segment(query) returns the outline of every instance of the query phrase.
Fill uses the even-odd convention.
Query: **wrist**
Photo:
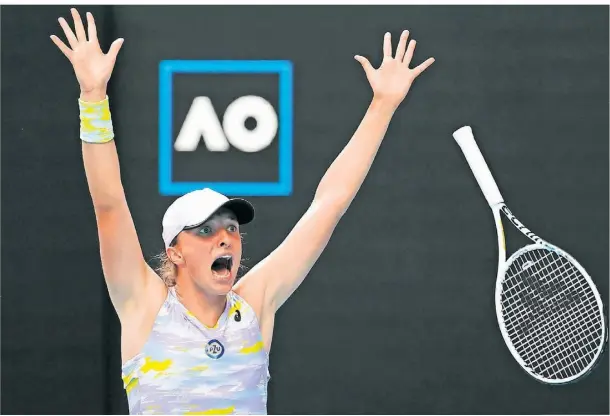
[[[373,97],[369,109],[373,111],[378,112],[391,117],[394,113],[397,108],[397,105],[391,101],[385,98]]]
[[[92,94],[82,95],[78,102],[80,113],[79,117],[81,122],[80,129],[80,137],[83,142],[99,144],[106,143],[114,139],[114,134],[109,104],[106,94],[102,97]]]
[[[86,91],[81,90],[80,96],[80,100],[87,102],[99,102],[105,99],[107,95],[106,88],[97,88],[99,89],[94,89]]]

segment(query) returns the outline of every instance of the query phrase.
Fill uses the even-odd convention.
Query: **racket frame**
[[[558,385],[571,383],[589,374],[599,361],[604,351],[608,336],[602,301],[596,286],[582,265],[568,253],[537,236],[522,224],[510,211],[503,201],[491,207],[496,225],[498,244],[498,269],[495,291],[495,302],[497,323],[506,345],[514,358],[529,375],[537,380],[546,384]],[[508,268],[512,265],[513,261],[523,253],[535,249],[549,250],[565,258],[575,266],[590,285],[601,314],[602,324],[602,341],[599,346],[594,357],[586,367],[578,373],[570,377],[559,379],[549,379],[541,376],[530,369],[513,345],[503,320],[502,305],[502,297],[503,285]],[[506,259],[506,248],[504,228],[502,220],[502,213],[506,216],[514,226],[534,243],[522,247]]]
[[[570,254],[540,238],[523,225],[510,211],[507,207],[488,166],[475,140],[470,126],[464,126],[452,133],[454,138],[460,147],[493,214],[497,232],[498,248],[498,263],[495,296],[496,315],[498,324],[506,345],[514,358],[527,373],[535,379],[546,384],[567,384],[585,376],[595,367],[603,353],[608,338],[608,334],[603,304],[596,286],[586,271]],[[602,318],[602,341],[594,358],[585,369],[573,376],[563,379],[548,379],[537,374],[529,368],[514,347],[507,332],[503,319],[501,298],[504,279],[507,271],[514,259],[522,253],[536,248],[550,250],[567,259],[580,271],[593,291]],[[506,247],[505,236],[501,213],[505,215],[513,225],[534,243],[523,247],[512,254],[507,261],[506,256]]]

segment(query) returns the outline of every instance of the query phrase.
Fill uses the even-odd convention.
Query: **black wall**
[[[158,185],[158,62],[168,59],[279,59],[293,61],[294,77],[293,191],[289,197],[253,197],[258,219],[247,230],[245,253],[250,267],[277,246],[306,209],[320,178],[350,137],[365,111],[372,94],[354,54],[366,55],[375,66],[380,61],[383,32],[391,31],[395,40],[406,27],[417,41],[416,64],[433,55],[437,62],[418,80],[395,116],[371,172],[327,248],[305,282],[278,313],[271,357],[269,413],[312,414],[519,414],[608,414],[608,356],[594,373],[574,386],[552,387],[539,384],[524,373],[510,355],[497,328],[494,301],[497,248],[492,215],[451,133],[470,123],[511,210],[536,233],[573,254],[593,276],[604,302],[608,304],[608,112],[608,7],[358,6],[328,7],[298,6],[167,7],[79,6],[80,13],[93,12],[105,51],[116,37],[125,37],[109,90],[125,188],[146,258],[163,250],[159,221],[173,197],[160,195]],[[107,296],[100,265],[95,220],[84,176],[78,136],[78,86],[69,63],[48,37],[61,32],[56,18],[69,16],[69,6],[1,7],[2,260],[2,413],[89,414],[128,412],[120,375],[119,325]],[[249,164],[229,159],[218,166],[248,176]],[[237,93],[228,82],[225,92],[217,88],[220,102]],[[189,88],[182,88],[176,101],[189,104]],[[200,146],[199,155],[209,164],[217,160]]]

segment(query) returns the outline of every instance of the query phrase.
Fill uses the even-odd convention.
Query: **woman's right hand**
[[[110,47],[108,53],[104,54],[99,45],[94,18],[91,13],[87,12],[88,40],[81,18],[76,9],[71,9],[76,35],[63,17],[58,19],[70,46],[70,48],[56,36],[52,34],[51,39],[68,59],[72,65],[81,89],[81,98],[85,101],[99,101],[105,98],[107,84],[111,76],[118,53],[124,41],[122,38],[115,40]]]

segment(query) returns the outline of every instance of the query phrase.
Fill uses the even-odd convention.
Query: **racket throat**
[[[539,237],[522,224],[512,213],[505,204],[500,204],[500,211],[504,213],[504,214],[511,222],[516,228],[526,236],[535,242],[541,244],[545,244],[544,240]]]

